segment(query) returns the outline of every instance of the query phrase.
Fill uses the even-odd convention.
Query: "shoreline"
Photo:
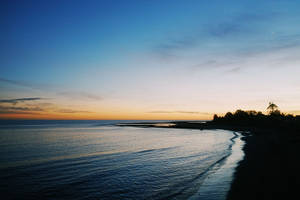
[[[215,164],[211,170],[209,175],[205,179],[198,191],[194,195],[189,198],[189,200],[204,199],[215,200],[219,200],[226,199],[232,183],[234,179],[235,170],[239,162],[243,159],[244,155],[242,148],[244,145],[244,141],[240,139],[243,137],[240,133],[233,131],[232,130],[233,136],[231,139],[232,143],[229,147],[230,151],[230,154],[224,158],[221,162]]]
[[[300,143],[299,138],[289,138],[283,133],[276,133],[271,135],[269,134],[255,135],[244,137],[245,145],[243,149],[245,155],[243,160],[239,164],[236,169],[235,177],[228,194],[227,199],[292,199],[296,196],[298,196],[299,181],[299,171],[300,167],[299,150]]]
[[[144,124],[140,126],[138,124],[132,124],[128,126],[148,128],[171,128],[194,129],[198,129],[202,130],[207,129],[220,129],[240,132],[245,137],[242,137],[244,144],[243,148],[244,156],[242,160],[237,164],[230,187],[226,199],[232,200],[239,199],[271,199],[292,199],[292,197],[298,196],[300,173],[300,158],[299,153],[300,141],[300,137],[299,133],[295,132],[274,129],[259,128],[247,126],[239,126],[220,124],[209,122],[208,123],[178,122],[171,121],[172,126],[160,126],[152,124]],[[127,126],[125,124],[120,126]]]

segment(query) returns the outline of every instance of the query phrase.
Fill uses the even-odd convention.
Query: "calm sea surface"
[[[36,122],[0,123],[0,195],[6,199],[224,199],[229,188],[233,172],[237,162],[242,158],[241,147],[241,140],[233,132],[221,130],[191,130],[164,128],[139,128],[114,126],[118,121],[63,121]]]

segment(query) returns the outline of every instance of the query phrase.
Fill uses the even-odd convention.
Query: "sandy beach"
[[[299,181],[300,175],[299,171],[300,167],[299,147],[300,143],[300,137],[295,135],[288,136],[282,132],[282,133],[254,135],[245,137],[245,144],[244,149],[245,157],[239,164],[236,170],[234,181],[228,195],[228,199],[292,199],[298,196]]]

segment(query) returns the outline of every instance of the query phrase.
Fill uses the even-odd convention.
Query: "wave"
[[[231,132],[163,129],[148,129],[120,127],[104,128],[59,129],[55,127],[48,130],[25,131],[21,132],[17,131],[12,134],[3,131],[2,138],[12,137],[8,140],[2,140],[8,144],[17,141],[14,146],[0,146],[4,152],[10,150],[12,155],[19,155],[14,159],[22,159],[21,155],[29,159],[14,162],[6,156],[7,161],[2,164],[0,179],[11,181],[7,185],[0,184],[7,192],[19,194],[29,198],[31,194],[39,194],[42,199],[52,198],[77,199],[91,198],[112,199],[167,199],[171,198],[186,199],[196,193],[216,165],[222,165],[226,156],[228,157]],[[23,144],[31,144],[27,147],[37,147],[33,150],[23,148]]]
[[[229,191],[230,185],[233,178],[233,175],[238,162],[243,159],[243,155],[242,148],[244,144],[241,139],[241,135],[233,131],[234,136],[230,139],[233,143],[227,148],[231,151],[228,155],[222,158],[212,166],[210,170],[207,175],[205,180],[197,192],[190,197],[189,200],[201,199],[218,200],[226,199],[227,192]]]

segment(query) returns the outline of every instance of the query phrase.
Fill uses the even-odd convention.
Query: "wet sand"
[[[245,142],[244,150],[245,156],[243,160],[239,164],[236,170],[234,181],[228,194],[227,199],[295,199],[299,198],[300,162],[300,139],[299,135],[290,133],[277,132],[272,134],[264,133],[257,135],[248,136],[244,138]]]

